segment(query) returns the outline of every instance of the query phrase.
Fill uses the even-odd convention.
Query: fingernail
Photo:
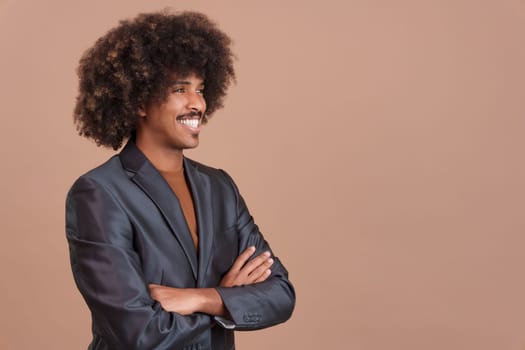
[[[249,249],[250,251],[255,252],[256,249],[255,246],[250,246]]]
[[[265,256],[269,256],[272,254],[268,251],[265,251],[264,254]]]
[[[270,258],[269,260],[268,258],[268,263],[271,264],[273,264],[274,260]]]

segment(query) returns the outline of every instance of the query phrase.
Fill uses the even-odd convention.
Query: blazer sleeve
[[[66,234],[69,244],[71,264],[75,281],[92,314],[93,324],[93,332],[103,339],[113,349],[159,349],[178,348],[213,325],[210,316],[203,314],[195,314],[187,316],[165,311],[149,294],[146,280],[142,272],[140,258],[133,248],[133,228],[122,207],[109,191],[92,179],[81,177],[76,182],[68,194],[66,202]]]
[[[274,262],[271,268],[272,273],[266,281],[249,285],[234,287],[217,287],[217,290],[222,298],[223,302],[231,317],[233,324],[222,318],[216,318],[217,322],[225,328],[239,330],[254,330],[269,327],[284,322],[290,318],[295,305],[295,292],[292,284],[288,279],[288,272],[278,258],[274,256],[269,245],[265,240],[254,221],[237,187],[229,175],[222,171],[230,183],[235,193],[237,203],[236,224],[239,237],[239,254],[253,244],[256,248],[255,257],[265,251],[270,251]]]

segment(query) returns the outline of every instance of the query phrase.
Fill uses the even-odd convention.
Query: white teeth
[[[192,128],[197,128],[199,125],[199,119],[180,119],[182,120],[178,120],[178,122],[184,125],[186,125]]]

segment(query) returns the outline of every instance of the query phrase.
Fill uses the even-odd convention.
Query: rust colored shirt
[[[178,199],[191,234],[192,239],[196,250],[198,250],[198,235],[196,219],[194,206],[192,196],[184,174],[184,169],[177,171],[161,171],[162,175],[168,183]]]

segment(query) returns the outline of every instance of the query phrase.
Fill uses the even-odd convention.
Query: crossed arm
[[[293,288],[287,279],[287,273],[277,257],[264,255],[270,249],[249,214],[242,198],[238,196],[238,210],[237,229],[239,233],[239,245],[243,250],[230,269],[215,288],[174,288],[158,285],[149,285],[143,273],[140,258],[134,250],[129,219],[113,195],[94,179],[84,177],[77,181],[68,195],[66,210],[66,229],[70,250],[72,268],[76,283],[92,313],[94,342],[100,341],[112,348],[134,349],[139,348],[162,348],[179,347],[217,324],[230,329],[231,325],[237,330],[250,330],[268,327],[284,321],[290,317],[295,299]],[[221,317],[231,320],[231,324],[225,324]],[[250,260],[256,251],[263,253]],[[152,304],[152,298],[158,303]]]
[[[160,303],[164,311],[175,312],[182,315],[187,315],[198,312],[205,313],[214,316],[228,317],[227,311],[224,306],[222,299],[215,288],[176,288],[153,284],[149,284],[149,291],[152,298]],[[255,247],[251,246],[238,256],[228,273],[223,277],[220,283],[220,287],[231,287],[247,285],[265,281],[270,276],[271,272],[270,268],[274,261],[270,256],[270,252],[265,252],[248,262],[247,261],[256,251]]]

